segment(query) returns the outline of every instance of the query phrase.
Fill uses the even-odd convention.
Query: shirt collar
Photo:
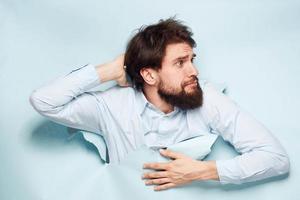
[[[176,113],[182,109],[179,109],[179,108],[175,106],[173,111],[167,114],[165,114],[161,111],[158,110],[157,108],[147,100],[143,92],[141,91],[135,90],[136,92],[136,96],[138,111],[140,115],[142,115],[146,108],[149,107],[153,109],[155,109],[162,113],[163,114],[166,116],[174,115]]]
[[[144,95],[142,91],[139,91],[135,89],[137,105],[136,105],[138,109],[139,114],[142,115],[146,107],[149,102],[148,101]]]

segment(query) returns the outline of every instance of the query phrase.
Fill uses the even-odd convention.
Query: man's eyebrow
[[[188,58],[189,56],[190,55],[186,55],[184,56],[178,57],[173,60],[173,62],[179,61],[180,60],[184,60]],[[192,55],[192,58],[196,57],[196,55],[194,52]]]

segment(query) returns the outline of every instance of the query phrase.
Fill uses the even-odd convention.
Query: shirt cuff
[[[86,64],[86,65],[71,71],[67,76],[72,77],[72,79],[78,80],[76,82],[80,88],[81,91],[84,92],[89,90],[97,86],[99,86],[99,84],[101,84],[100,76],[99,78],[95,65],[90,64]]]
[[[233,158],[234,159],[224,160],[217,160],[216,163],[217,170],[219,177],[220,183],[223,184],[241,184],[240,175],[239,177],[240,172],[239,172],[240,170],[238,165],[235,159]]]

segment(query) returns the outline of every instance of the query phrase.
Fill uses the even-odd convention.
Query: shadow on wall
[[[83,148],[83,150],[86,150],[98,157],[101,162],[103,162],[100,157],[99,153],[96,147],[91,143],[85,140],[80,130],[67,127],[47,120],[44,120],[36,125],[32,130],[30,140],[30,145],[36,148],[42,149],[50,152],[54,152],[71,147]]]

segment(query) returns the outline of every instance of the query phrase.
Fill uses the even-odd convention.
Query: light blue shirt
[[[193,137],[210,134],[220,135],[226,141],[232,144],[240,155],[228,160],[217,160],[216,164],[221,183],[231,183],[238,184],[262,179],[283,174],[289,172],[289,158],[282,146],[274,136],[260,123],[228,97],[218,90],[209,81],[201,81],[200,85],[203,91],[203,107],[191,110],[182,110],[176,107],[172,112],[166,114],[158,109],[145,98],[144,94],[131,87],[122,87],[116,86],[104,91],[93,91],[93,89],[101,84],[94,65],[89,64],[73,71],[50,82],[33,92],[30,97],[30,101],[33,107],[42,115],[53,121],[66,126],[91,132],[102,135],[107,145],[110,162],[117,163],[131,151],[136,149],[143,145],[150,147],[155,146],[165,147]]]

